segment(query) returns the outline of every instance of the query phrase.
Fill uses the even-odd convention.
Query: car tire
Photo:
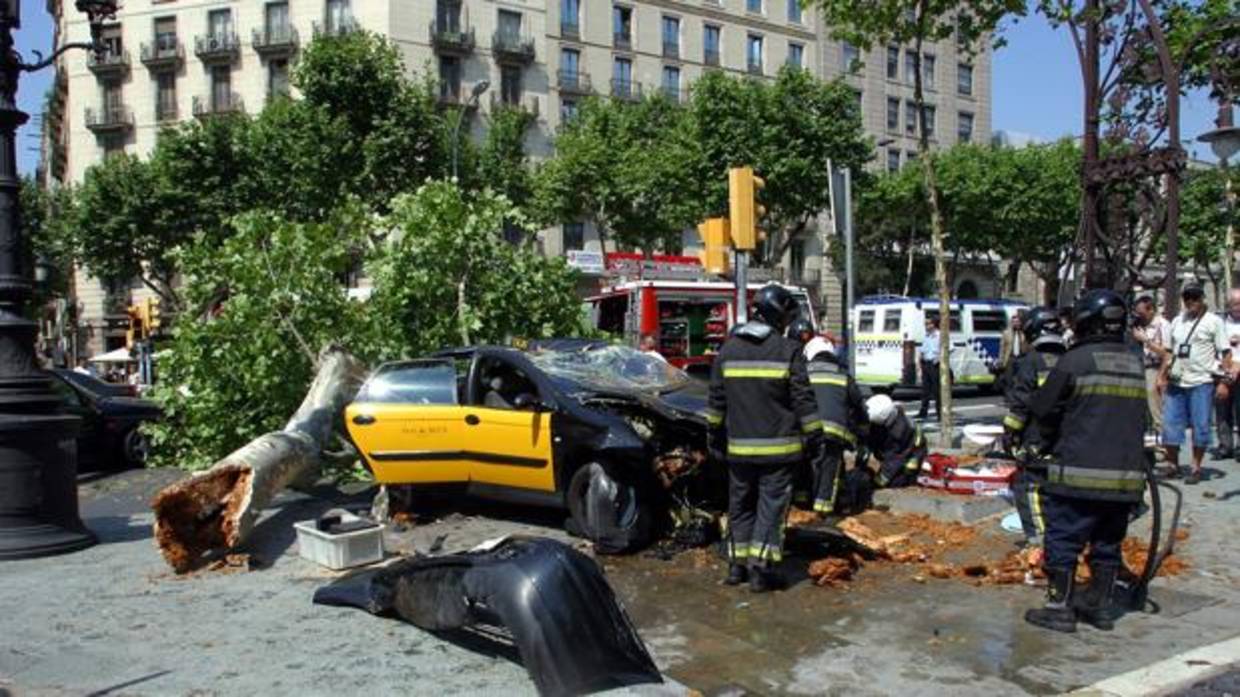
[[[570,522],[574,531],[592,542],[596,552],[604,554],[620,554],[638,549],[649,543],[654,529],[654,513],[649,502],[644,500],[636,486],[615,479],[600,462],[591,462],[580,467],[571,478],[566,494],[566,500],[570,513]]]
[[[121,438],[120,445],[120,464],[127,468],[144,468],[149,448],[149,442],[146,435],[142,433],[139,427],[135,426],[126,431]]]

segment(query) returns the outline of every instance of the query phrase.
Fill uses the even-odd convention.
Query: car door
[[[102,420],[97,410],[93,408],[90,399],[67,381],[53,373],[48,373],[53,389],[61,399],[61,412],[79,417],[80,421],[78,436],[76,440],[79,467],[83,468],[103,463],[107,457],[107,444],[105,443]]]
[[[551,395],[535,381],[533,367],[502,355],[484,353],[478,357],[472,373],[475,383],[464,418],[464,430],[470,462],[471,480],[482,484],[550,492],[556,491],[552,447],[553,439],[551,414],[548,408]],[[517,403],[522,394],[533,400],[529,405],[519,407]],[[497,377],[501,380],[496,391],[491,384]]]
[[[469,481],[470,462],[466,455],[466,408],[460,404],[456,369],[452,361],[435,359],[400,362],[381,366],[365,384],[354,401],[345,410],[348,432],[374,474],[376,481],[386,484],[446,483]]]

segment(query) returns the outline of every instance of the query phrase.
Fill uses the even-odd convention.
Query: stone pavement
[[[150,542],[149,494],[180,474],[145,470],[82,485],[83,515],[103,540],[97,547],[73,555],[0,564],[0,695],[131,695],[532,694],[524,669],[492,647],[454,643],[399,622],[375,618],[356,610],[311,605],[313,590],[335,576],[297,558],[291,522],[314,517],[333,505],[364,507],[369,499],[328,489],[283,496],[260,526],[252,552],[269,566],[254,572],[173,577]],[[801,581],[782,593],[758,597],[716,584],[722,568],[708,553],[690,552],[666,562],[648,555],[604,560],[605,569],[663,671],[671,678],[708,694],[971,695],[1048,694],[1069,691],[1240,634],[1240,515],[1240,465],[1216,464],[1217,478],[1186,488],[1185,523],[1193,532],[1183,551],[1192,567],[1182,577],[1157,580],[1151,594],[1162,612],[1127,616],[1111,634],[1084,628],[1076,636],[1053,635],[1023,624],[1023,610],[1040,602],[1040,590],[1024,587],[972,587],[953,580],[913,583],[907,570],[875,570],[873,581],[850,589],[823,589]],[[443,534],[445,550],[460,550],[495,535],[522,532],[559,536],[560,513],[508,509],[474,501],[391,540],[393,547],[426,549]],[[804,559],[789,562],[794,578],[803,579]],[[684,692],[675,682],[665,691]]]

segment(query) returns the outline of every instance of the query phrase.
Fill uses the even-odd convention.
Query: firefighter
[[[822,447],[811,455],[813,510],[822,515],[837,514],[836,501],[844,473],[844,451],[856,449],[857,443],[856,428],[865,418],[865,405],[859,388],[830,348],[819,351],[810,358],[807,369],[824,435]]]
[[[782,334],[800,310],[794,297],[783,286],[767,285],[754,294],[754,319],[736,328],[714,361],[706,417],[711,427],[708,433],[708,448],[714,458],[727,462],[729,473],[728,551],[729,571],[724,583],[736,586],[748,580],[751,592],[763,592],[780,585],[781,579],[772,567],[782,559],[783,530],[797,468],[802,464],[807,452],[818,452],[822,434],[800,344]]]
[[[1128,311],[1122,298],[1111,290],[1093,290],[1076,302],[1073,312],[1074,343],[1052,369],[1045,384],[1032,396],[1031,413],[1041,429],[1046,449],[1050,454],[1043,486],[1046,530],[1044,567],[1049,581],[1045,607],[1026,611],[1026,622],[1061,632],[1075,632],[1078,618],[1101,630],[1111,630],[1120,612],[1111,601],[1116,579],[1122,564],[1121,548],[1133,506],[1141,501],[1145,485],[1146,388],[1142,360],[1124,344]],[[1091,582],[1075,600],[1074,575],[1078,557],[1088,543]]]
[[[1005,396],[1008,410],[1003,422],[1005,450],[1020,462],[1021,466],[1013,483],[1014,500],[1026,539],[1026,549],[1035,550],[1041,547],[1045,528],[1039,488],[1045,477],[1045,463],[1041,433],[1030,413],[1030,403],[1038,387],[1045,383],[1051,370],[1066,350],[1062,334],[1064,328],[1055,309],[1040,307],[1032,310],[1025,319],[1022,328],[1026,345],[1033,349],[1017,357],[1011,368]]]
[[[923,462],[928,452],[927,446],[921,430],[910,421],[901,408],[887,395],[879,394],[871,397],[864,403],[869,424],[866,439],[867,448],[878,460],[878,471],[873,479],[878,488],[900,488],[915,484]]]

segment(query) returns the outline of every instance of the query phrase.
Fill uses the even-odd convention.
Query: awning
[[[91,357],[88,362],[107,363],[124,363],[135,362],[127,348],[119,348],[114,350]]]

